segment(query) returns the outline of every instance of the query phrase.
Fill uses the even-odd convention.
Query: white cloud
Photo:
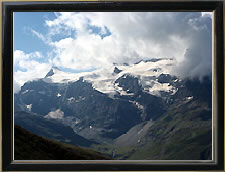
[[[190,19],[188,23],[194,30],[188,39],[190,43],[185,52],[183,62],[182,60],[176,69],[175,68],[175,73],[177,73],[181,76],[186,77],[184,76],[193,77],[197,76],[201,78],[203,77],[203,76],[211,74],[212,70],[212,19],[206,16],[202,16],[204,17],[199,17],[194,19],[193,18],[191,22]]]
[[[45,42],[46,38],[44,37],[45,36],[40,33],[32,29],[31,28],[31,32],[40,39]]]
[[[92,68],[96,68],[109,65],[114,62],[134,62],[143,58],[154,57],[169,58],[174,57],[179,62],[180,66],[176,71],[180,74],[180,70],[186,62],[195,59],[201,59],[206,58],[208,63],[210,64],[211,53],[211,26],[211,18],[207,17],[204,13],[185,13],[187,12],[179,13],[160,13],[156,12],[152,13],[133,12],[127,13],[112,13],[108,12],[78,13],[70,13],[65,12],[61,13],[56,13],[56,19],[46,21],[46,25],[49,27],[49,31],[57,29],[58,33],[67,31],[72,33],[68,37],[52,43],[56,56],[52,60],[55,65],[78,70],[86,70]],[[197,72],[192,72],[192,75],[198,75],[199,71],[204,75],[206,71],[206,75],[210,71],[209,65],[204,63],[199,66],[189,63],[189,68],[195,66]],[[107,36],[102,39],[100,34],[106,33],[106,27],[110,32],[112,34]],[[101,29],[99,33],[94,33],[90,30],[96,27]],[[195,53],[188,53],[188,51],[195,51]],[[196,51],[195,49],[201,49],[201,52]],[[207,48],[207,54],[203,52]],[[182,75],[188,71],[188,69],[183,72]]]
[[[40,52],[35,52],[27,54],[20,50],[15,50],[14,53],[14,67],[15,67],[19,68],[15,71],[14,72],[14,91],[17,92],[19,91],[21,86],[26,82],[33,79],[40,78],[44,77],[51,67],[51,65],[47,63],[40,62],[36,61],[43,57]]]
[[[13,88],[14,86],[13,90],[14,88],[14,93],[18,93],[20,90],[20,86],[17,82],[17,80],[16,82],[14,78],[14,81]]]
[[[38,59],[43,58],[43,55],[39,52],[38,51],[27,54],[20,50],[15,50],[14,53],[13,57],[14,63],[14,65],[18,65],[21,61],[32,59],[36,59],[34,58]]]
[[[88,19],[85,14],[84,16],[83,13],[77,13],[65,12],[63,13],[55,13],[57,17],[56,19],[52,20],[46,20],[46,25],[52,28],[55,28],[60,27],[61,29],[70,30],[75,30],[80,32],[84,32],[87,28]]]
[[[50,36],[51,35],[48,35],[46,36],[32,29],[30,29],[31,33],[42,41],[46,44],[50,46],[51,46],[52,42]]]
[[[44,77],[50,68],[52,64],[60,67],[78,70],[87,70],[97,68],[110,66],[114,62],[120,63],[123,62],[130,62],[132,63],[144,58],[176,58],[179,65],[174,71],[175,74],[185,77],[203,76],[209,74],[211,70],[212,44],[212,20],[208,13],[194,12],[190,13],[186,12],[178,12],[174,13],[166,12],[161,13],[157,12],[148,13],[138,12],[121,13],[101,12],[90,12],[72,13],[65,12],[61,13],[55,13],[57,17],[53,20],[46,20],[45,23],[48,33],[46,36],[40,31],[31,30],[32,33],[45,43],[51,46],[50,51],[45,53],[49,56],[48,63],[41,62],[36,59],[44,58],[40,52],[36,52],[27,54],[17,49],[14,53],[14,64],[22,70],[15,71],[15,82],[21,86],[25,82],[37,78]],[[109,32],[111,33],[102,38],[102,34],[106,34]]]
[[[23,68],[27,70],[23,71],[19,70],[14,73],[14,79],[21,87],[25,82],[36,79],[37,78],[43,78],[47,73],[50,70],[51,66],[51,65],[45,63],[41,63],[34,61],[24,61],[20,63],[27,66]]]

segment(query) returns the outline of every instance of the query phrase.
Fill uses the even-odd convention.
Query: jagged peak
[[[58,68],[59,67],[53,66],[52,67],[46,75],[45,78],[46,78],[53,75],[58,71],[62,71]]]
[[[123,70],[121,70],[116,67],[114,67],[114,69],[113,73],[117,74],[121,72]]]

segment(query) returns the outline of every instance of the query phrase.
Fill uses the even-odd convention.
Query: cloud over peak
[[[196,71],[189,75],[207,74],[211,70],[210,66],[212,53],[212,21],[210,17],[196,12],[176,12],[172,13],[168,12],[151,12],[147,13],[143,12],[133,12],[127,13],[123,12],[119,13],[106,13],[102,12],[86,13],[65,13],[57,13],[56,19],[46,21],[47,25],[51,28],[63,29],[65,31],[72,31],[71,36],[54,43],[56,56],[54,62],[61,66],[76,69],[83,69],[81,70],[104,66],[113,62],[133,62],[148,57],[158,57],[156,58],[174,57],[179,62],[179,66],[176,70],[179,74],[183,75],[188,72],[188,67],[192,68],[194,64]],[[93,27],[97,27],[101,29],[101,32],[105,32],[106,27],[110,31],[110,35],[102,39],[101,36],[89,31]],[[199,64],[203,59],[207,59],[207,64],[202,64],[198,67],[196,63],[191,64],[194,58]],[[182,73],[181,69],[185,70]]]
[[[48,32],[45,35],[42,31],[32,30],[32,33],[52,49],[47,53],[50,54],[46,63],[38,61],[44,70],[50,66],[54,65],[59,67],[85,71],[90,69],[111,66],[113,62],[120,63],[126,62],[133,63],[146,58],[175,58],[178,66],[174,69],[173,73],[182,77],[189,77],[202,76],[210,74],[212,70],[212,19],[209,13],[205,14],[198,12],[79,12],[57,12],[54,19],[45,20],[45,25]],[[27,60],[33,60],[23,55],[22,61]],[[31,74],[33,70],[27,68],[27,72]],[[17,60],[18,64],[21,59],[18,56]],[[18,50],[15,54],[19,54]],[[36,63],[31,61],[30,63]]]

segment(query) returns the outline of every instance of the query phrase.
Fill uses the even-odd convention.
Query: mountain
[[[119,73],[112,69],[100,69],[96,71],[78,74],[71,74],[60,71],[58,68],[52,68],[48,73],[45,78],[25,83],[22,87],[20,92],[15,95],[15,111],[24,111],[36,113],[43,116],[46,116],[50,113],[54,113],[59,109],[63,114],[63,121],[67,121],[76,133],[86,138],[101,142],[102,140],[107,141],[115,138],[126,132],[133,126],[144,120],[151,119],[149,118],[157,119],[167,108],[164,102],[158,97],[145,90],[145,87],[149,87],[148,83],[145,83],[144,88],[140,82],[147,82],[151,74],[158,75],[150,67],[148,72],[144,76],[140,76],[143,72],[142,66],[143,67],[151,66],[153,62],[146,62],[151,64],[145,64],[145,62],[130,66],[126,64],[119,65],[120,69],[113,67],[115,69],[119,69]],[[153,65],[156,66],[161,66],[171,60],[163,59],[161,63]],[[161,89],[153,91],[154,92],[160,94],[159,91],[163,91],[168,86],[164,85]],[[159,85],[163,85],[154,80],[154,83]],[[143,105],[137,102],[143,102]]]
[[[35,135],[22,128],[19,126],[15,125],[14,128],[14,134],[15,132],[14,140],[15,138],[14,145],[14,154],[15,160],[107,160],[111,159],[111,158],[98,152],[88,149],[78,147],[50,140],[46,138]]]
[[[58,108],[63,115],[63,118],[58,120],[72,127],[75,132],[82,136],[84,136],[88,139],[94,139],[100,142],[103,138],[107,139],[111,139],[117,137],[128,130],[131,127],[141,121],[140,113],[138,109],[132,103],[128,101],[120,100],[113,99],[102,93],[94,89],[91,84],[85,81],[81,80],[63,85],[48,84],[41,80],[33,81],[34,82],[27,83],[22,87],[21,92],[14,98],[18,101],[22,102],[19,106],[24,108],[22,109],[16,109],[15,107],[15,112],[23,110],[29,112],[37,113],[41,116],[46,117],[46,116],[51,117],[48,113],[56,114]],[[131,120],[127,120],[130,116],[131,114],[132,116]],[[26,90],[30,90],[27,93]]]
[[[174,100],[170,102],[167,111],[156,120],[148,120],[140,123],[134,126],[124,134],[114,140],[111,144],[99,145],[92,145],[92,149],[107,153],[113,150],[116,152],[114,158],[119,159],[129,159],[134,160],[134,159],[157,160],[208,160],[212,159],[212,113],[211,104],[212,96],[211,92],[212,88],[210,79],[206,77],[200,81],[196,79],[190,80],[184,80],[176,93],[169,98]],[[193,88],[198,88],[201,90],[197,91]]]
[[[46,74],[45,78],[52,76],[57,73],[61,71],[60,70],[58,67],[53,66],[50,71]]]
[[[136,142],[137,144],[133,153],[129,155],[129,159],[152,159],[167,160],[171,159],[178,160],[199,160],[212,159],[212,121],[210,120],[210,116],[212,113],[207,106],[197,101],[193,100],[182,105],[180,103],[180,107],[172,106],[165,115],[151,126],[145,132],[141,138]],[[140,129],[139,132],[143,132]]]
[[[40,136],[46,137],[53,140],[80,146],[87,147],[96,142],[86,139],[81,136],[77,135],[70,127],[64,125],[56,119],[47,119],[37,114],[30,112],[18,111],[20,112],[15,112],[14,115],[15,124],[21,126],[27,130],[31,132]]]
[[[201,80],[194,78],[187,78],[183,79],[170,74],[177,62],[172,59],[147,59],[133,64],[123,63],[119,64],[115,63],[111,66],[90,72],[76,73],[68,73],[61,71],[57,68],[53,67],[44,78],[27,82],[21,88],[20,92],[14,95],[14,100],[15,122],[35,133],[49,138],[58,139],[51,134],[61,133],[60,141],[71,140],[71,144],[86,146],[105,153],[111,153],[115,148],[118,151],[115,158],[122,159],[180,159],[186,158],[201,159],[210,159],[210,150],[211,129],[212,113],[212,82],[210,77],[205,77]],[[196,147],[195,153],[185,157],[180,156],[184,153],[188,153],[193,143]],[[160,153],[161,149],[159,145],[166,142],[170,151],[165,148],[165,151]],[[199,142],[200,137],[205,139],[204,145]],[[82,139],[86,139],[87,144],[80,144]],[[182,144],[186,145],[185,150],[178,147]],[[25,115],[22,113],[34,114],[36,115]],[[146,156],[144,152],[151,154]],[[79,139],[72,139],[79,136]],[[30,125],[30,123],[38,125]],[[195,131],[199,131],[196,135]],[[173,140],[177,141],[175,144]]]
[[[173,96],[174,102],[170,106],[165,114],[156,121],[150,121],[141,123],[133,127],[125,134],[115,139],[115,143],[118,150],[124,147],[130,147],[127,152],[117,156],[121,158],[125,157],[129,159],[150,159],[165,160],[169,159],[180,160],[191,160],[212,159],[212,116],[211,103],[208,102],[211,99],[209,91],[205,92],[205,96],[204,100],[196,97],[204,91],[197,92],[193,92],[193,88],[197,88],[197,85],[204,87],[208,84],[206,80],[201,82],[191,81],[187,81],[184,86],[187,89],[182,89]],[[190,83],[193,87],[187,87]],[[186,97],[181,97],[181,95],[185,95]],[[190,98],[190,94],[194,96]]]

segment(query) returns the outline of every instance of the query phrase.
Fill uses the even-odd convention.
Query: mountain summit
[[[170,83],[178,81],[176,77],[172,77],[172,76],[165,81],[160,83],[158,80],[158,77],[162,74],[169,75],[176,63],[176,61],[172,59],[152,59],[150,60],[143,60],[136,64],[122,64],[124,65],[114,63],[112,67],[103,68],[95,70],[90,72],[72,73],[61,71],[57,68],[53,68],[49,71],[45,77],[44,81],[50,83],[60,83],[75,82],[79,80],[82,76],[84,80],[90,82],[94,88],[98,91],[113,97],[117,94],[123,95],[132,94],[129,89],[122,88],[121,85],[117,83],[118,79],[122,82],[128,82],[129,77],[126,79],[127,76],[131,76],[137,80],[138,80],[138,83],[144,90],[146,92],[153,95],[160,96],[163,91],[169,94],[175,94],[176,90],[175,85]],[[130,82],[132,83],[131,78]]]
[[[62,71],[57,67],[55,66],[54,65],[46,75],[45,78],[46,78],[55,74],[56,73],[58,72],[56,71]]]

